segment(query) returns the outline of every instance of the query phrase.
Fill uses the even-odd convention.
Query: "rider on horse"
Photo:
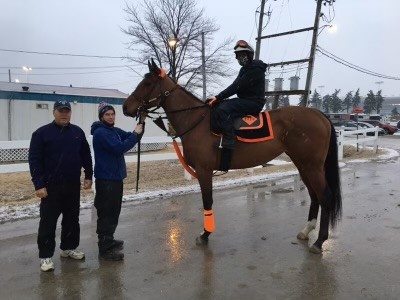
[[[224,135],[222,142],[222,146],[225,150],[228,165],[229,163],[232,151],[234,149],[236,136],[235,137],[234,120],[247,115],[257,115],[262,109],[265,103],[265,73],[267,65],[260,60],[254,60],[254,50],[245,40],[239,40],[234,47],[234,51],[239,64],[242,66],[237,77],[231,85],[217,95],[208,99],[207,102],[211,107],[215,107],[213,114],[215,118],[218,122]],[[239,97],[237,98],[225,99],[235,94]]]

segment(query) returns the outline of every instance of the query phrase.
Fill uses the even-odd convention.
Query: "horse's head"
[[[153,107],[159,107],[163,105],[163,100],[169,93],[176,84],[168,77],[164,69],[159,68],[156,64],[152,58],[148,63],[149,73],[146,74],[143,79],[132,93],[124,102],[123,107],[123,111],[125,115],[133,117],[136,116],[139,110],[147,110]]]

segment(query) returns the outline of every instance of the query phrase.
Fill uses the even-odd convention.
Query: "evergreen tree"
[[[266,99],[265,104],[265,108],[266,110],[270,110],[271,109],[274,98],[273,96],[267,96]]]
[[[369,114],[375,110],[376,106],[376,99],[374,94],[372,90],[370,90],[367,96],[364,101],[364,109],[365,113]]]
[[[399,113],[396,106],[395,105],[391,112],[391,116],[395,117],[399,115]]]
[[[376,110],[378,114],[379,114],[382,107],[382,105],[384,101],[384,97],[382,95],[382,90],[379,90],[376,96],[375,95],[376,103]]]
[[[348,114],[350,109],[353,105],[353,96],[351,91],[347,93],[342,103],[343,110],[344,108]]]
[[[299,106],[306,106],[306,97],[303,93],[299,99],[298,107]]]
[[[328,94],[324,96],[322,100],[322,106],[323,112],[328,113],[330,112],[332,96]]]
[[[318,109],[321,109],[322,101],[321,95],[315,90],[314,91],[314,92],[311,98],[310,102],[312,105],[312,107],[314,107]]]
[[[285,107],[290,106],[289,96],[287,95],[283,96],[280,96],[279,101],[279,107]]]
[[[338,95],[340,91],[340,89],[335,89],[335,91],[331,96],[331,109],[333,113],[336,113],[342,110],[342,102]]]
[[[356,107],[360,106],[361,100],[361,98],[359,94],[360,94],[360,89],[358,88],[352,99],[353,108],[354,107]]]

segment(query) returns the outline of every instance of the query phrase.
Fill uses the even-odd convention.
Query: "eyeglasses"
[[[237,41],[237,42],[234,48],[235,51],[238,47],[248,48],[249,46],[249,45],[246,41],[242,40],[241,40]]]

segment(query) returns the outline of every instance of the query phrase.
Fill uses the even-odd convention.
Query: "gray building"
[[[397,110],[400,114],[400,96],[396,97],[384,97],[384,101],[382,104],[381,115],[390,115],[394,107],[397,107]]]
[[[44,85],[38,84],[20,83],[0,82],[0,113],[2,117],[0,119],[0,141],[15,140],[29,140],[33,131],[39,127],[53,121],[53,105],[55,101],[62,100],[66,100],[71,103],[72,111],[72,116],[71,123],[78,125],[84,130],[86,135],[90,135],[90,127],[92,123],[98,119],[97,107],[100,102],[104,101],[113,105],[116,110],[116,126],[128,131],[132,131],[136,122],[133,118],[125,117],[122,112],[122,104],[128,95],[115,89],[86,88],[80,87]],[[160,130],[151,122],[146,122],[146,136],[161,136],[166,134]]]

